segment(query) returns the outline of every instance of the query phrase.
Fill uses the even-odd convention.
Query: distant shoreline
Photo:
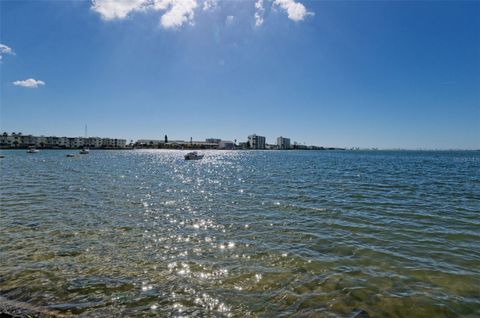
[[[91,150],[132,150],[145,149],[168,150],[237,150],[250,150],[257,151],[255,150],[278,151],[293,151],[297,150],[314,151],[338,150],[342,151],[351,149],[332,147],[319,147],[315,146],[305,147],[295,147],[287,149],[267,148],[261,149],[247,148],[243,148],[239,147],[228,149],[221,148],[203,147],[200,145],[178,145],[174,144],[172,145],[156,147],[152,146],[136,146],[114,147],[93,147],[85,146]],[[42,147],[30,145],[23,145],[15,147],[5,146],[0,146],[0,150],[26,150],[32,147],[36,149],[43,150],[79,150],[84,148],[84,146],[80,147]]]
[[[480,149],[367,149],[334,148],[312,149],[240,149],[217,149],[213,148],[209,149],[192,147],[194,148],[158,148],[136,147],[125,147],[121,148],[90,148],[89,151],[102,150],[182,150],[189,151],[193,150],[200,151],[265,151],[270,152],[277,151],[284,152],[307,151],[334,151],[357,152],[480,152]],[[72,150],[80,150],[83,148],[58,148],[46,147],[44,148],[38,147],[35,149],[44,150],[61,150],[65,151]],[[17,148],[0,147],[0,150],[25,150],[30,149],[27,147],[15,147]]]
[[[69,148],[41,147],[35,147],[35,149],[44,150],[80,150],[84,148],[85,147]],[[99,148],[89,148],[89,150],[133,150],[133,148],[131,147],[114,148],[110,147],[103,147]],[[13,148],[9,147],[0,147],[0,150],[26,150],[30,148],[31,147],[17,147]]]
[[[184,150],[188,151],[193,150],[201,150],[205,151],[209,150],[218,151],[271,151],[324,151],[345,151],[350,149],[340,148],[333,148],[311,149],[240,149],[229,149],[203,148],[195,147],[173,148],[158,148],[136,147],[124,147],[122,148],[89,148],[90,151],[99,150]],[[35,149],[42,150],[80,150],[84,147],[76,148],[67,148],[39,147],[35,147]],[[0,150],[28,150],[30,147],[15,147],[17,148],[0,147]]]

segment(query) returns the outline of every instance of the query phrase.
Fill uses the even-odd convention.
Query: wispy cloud
[[[156,11],[161,12],[160,23],[164,28],[178,28],[186,24],[194,25],[195,12],[197,8],[204,11],[213,10],[219,6],[220,0],[92,0],[91,9],[99,14],[103,19],[107,21],[127,18],[131,13],[138,12]],[[294,21],[301,21],[314,13],[307,11],[306,7],[301,3],[295,0],[273,0],[273,7],[278,7],[286,11],[288,18]],[[265,11],[264,0],[255,0],[255,2],[244,2],[254,4],[255,8],[255,25],[260,26],[263,24]]]
[[[216,8],[218,5],[218,0],[205,0],[203,4],[203,10],[206,11],[212,10]]]
[[[312,12],[307,11],[307,10],[303,4],[295,1],[296,0],[274,0],[273,4],[278,6],[286,11],[288,15],[288,18],[294,21],[299,21],[304,20],[307,16],[315,14]]]
[[[14,51],[12,49],[6,45],[0,43],[0,61],[3,59],[3,55],[15,55]]]
[[[226,17],[226,22],[225,20],[226,25],[232,25],[234,23],[235,17],[232,15],[230,15]]]
[[[32,78],[31,78],[24,80],[20,80],[13,82],[14,85],[27,88],[37,88],[40,86],[45,85],[45,82],[40,80],[36,80]]]
[[[264,12],[265,10],[263,4],[263,0],[257,0],[255,3],[255,16],[254,14],[255,20],[255,24],[257,27],[262,25],[264,21],[263,16],[264,16]]]

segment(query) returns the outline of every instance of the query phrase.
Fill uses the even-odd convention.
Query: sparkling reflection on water
[[[239,152],[206,151],[204,161],[183,161],[183,151],[138,150],[133,151],[92,151],[90,155],[67,159],[64,151],[45,151],[32,155],[19,151],[2,151],[8,156],[1,160],[0,204],[0,296],[36,305],[55,313],[89,316],[116,316],[263,317],[267,316],[346,317],[361,308],[373,317],[480,317],[480,152]]]

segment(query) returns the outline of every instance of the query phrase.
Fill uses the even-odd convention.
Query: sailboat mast
[[[88,154],[89,152],[90,140],[88,138],[87,130],[87,126],[85,123],[85,136],[83,146],[81,150],[80,149],[80,154]]]
[[[85,124],[85,140],[84,145],[85,143],[88,148],[90,145],[90,143],[88,139],[87,130],[87,124]]]

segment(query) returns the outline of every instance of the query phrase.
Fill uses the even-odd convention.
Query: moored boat
[[[200,155],[196,152],[190,152],[188,153],[184,156],[185,160],[199,160],[203,158],[204,156],[205,155]]]
[[[79,153],[82,154],[89,154],[89,148],[85,147],[83,147],[80,151]]]
[[[38,153],[39,151],[39,150],[32,146],[30,146],[27,151],[27,153]]]
[[[82,147],[82,148],[79,153],[82,154],[89,154],[89,148],[86,146]],[[85,141],[88,141],[87,126],[86,124],[85,127]]]

